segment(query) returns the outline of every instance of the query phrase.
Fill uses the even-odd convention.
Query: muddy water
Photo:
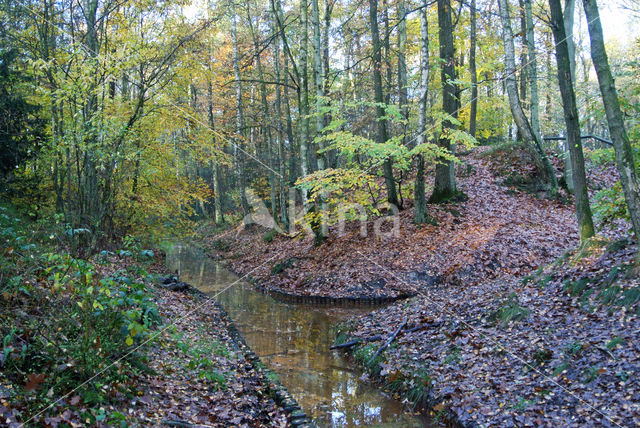
[[[362,308],[343,308],[287,303],[280,302],[258,291],[218,264],[186,247],[176,246],[167,257],[168,268],[180,273],[181,279],[193,285],[203,292],[215,297],[224,307],[251,348],[269,368],[275,371],[283,384],[318,426],[342,427],[363,426],[430,426],[429,421],[420,416],[415,416],[406,412],[400,402],[361,380],[362,372],[358,370],[337,351],[328,350],[334,338],[330,327],[335,323],[366,311]]]

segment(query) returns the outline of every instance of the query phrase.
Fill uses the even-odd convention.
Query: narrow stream
[[[175,246],[167,256],[167,265],[173,271],[179,272],[181,279],[210,295],[216,295],[216,300],[222,304],[251,348],[269,368],[275,371],[283,384],[317,425],[333,427],[374,426],[401,426],[405,427],[432,426],[426,417],[412,415],[405,411],[401,403],[373,386],[360,380],[362,372],[358,370],[337,351],[328,350],[334,339],[331,326],[340,321],[371,310],[360,308],[345,308],[286,303],[281,302],[256,290],[249,284],[215,262],[185,246]]]

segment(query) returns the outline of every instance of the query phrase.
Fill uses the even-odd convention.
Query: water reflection
[[[339,352],[328,350],[334,338],[329,328],[339,321],[366,311],[362,308],[333,308],[280,302],[255,290],[226,269],[186,247],[176,246],[166,258],[170,269],[178,271],[183,279],[207,294],[215,294],[229,287],[216,297],[229,314],[248,344],[267,366],[277,373],[281,381],[304,409],[319,426],[345,427],[358,426],[429,426],[427,419],[410,415],[404,411],[400,403],[368,384],[360,381],[361,372],[352,368]]]

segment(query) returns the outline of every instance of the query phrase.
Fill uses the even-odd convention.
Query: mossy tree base
[[[462,202],[468,200],[468,196],[463,192],[459,190],[447,191],[439,191],[434,189],[434,191],[430,197],[427,203],[434,204],[438,204],[454,202]]]

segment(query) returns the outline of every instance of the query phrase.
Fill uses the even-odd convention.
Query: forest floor
[[[115,252],[104,251],[87,259],[73,258],[55,243],[55,234],[50,224],[28,222],[7,206],[0,206],[0,233],[4,248],[0,256],[2,291],[0,295],[0,334],[3,342],[0,358],[0,426],[211,426],[289,426],[286,412],[272,399],[270,373],[248,360],[238,338],[231,333],[228,317],[218,309],[213,300],[188,290],[171,291],[161,286],[159,278],[164,272],[163,260],[151,251],[132,248]]]
[[[196,293],[175,292],[159,289],[154,292],[155,299],[165,323],[148,351],[148,366],[153,372],[143,372],[135,382],[138,390],[137,397],[123,401],[119,411],[128,413],[139,425],[180,425],[191,424],[195,426],[261,426],[284,427],[289,426],[286,413],[274,400],[268,387],[269,379],[244,356],[237,339],[230,334],[229,327],[230,320],[226,314],[221,313],[214,300]]]
[[[637,245],[627,240],[628,225],[619,222],[579,249],[572,205],[549,200],[504,184],[522,183],[527,171],[521,171],[518,151],[488,152],[477,148],[458,169],[458,186],[470,197],[466,202],[428,207],[438,225],[417,226],[412,224],[413,209],[402,211],[398,237],[360,237],[358,224],[349,224],[343,237],[332,234],[322,246],[314,247],[310,238],[292,239],[281,236],[265,239],[265,230],[252,229],[210,238],[210,249],[241,274],[279,253],[279,263],[252,272],[255,279],[266,288],[302,295],[359,296],[397,295],[404,292],[418,293],[414,298],[398,302],[342,325],[337,344],[357,338],[362,342],[350,348],[355,358],[381,386],[467,426],[640,426],[640,383],[636,375],[640,368],[640,286],[634,260]],[[589,172],[591,191],[612,185],[617,178],[611,165],[592,167]],[[372,358],[385,339],[403,325],[396,339],[380,356]]]

